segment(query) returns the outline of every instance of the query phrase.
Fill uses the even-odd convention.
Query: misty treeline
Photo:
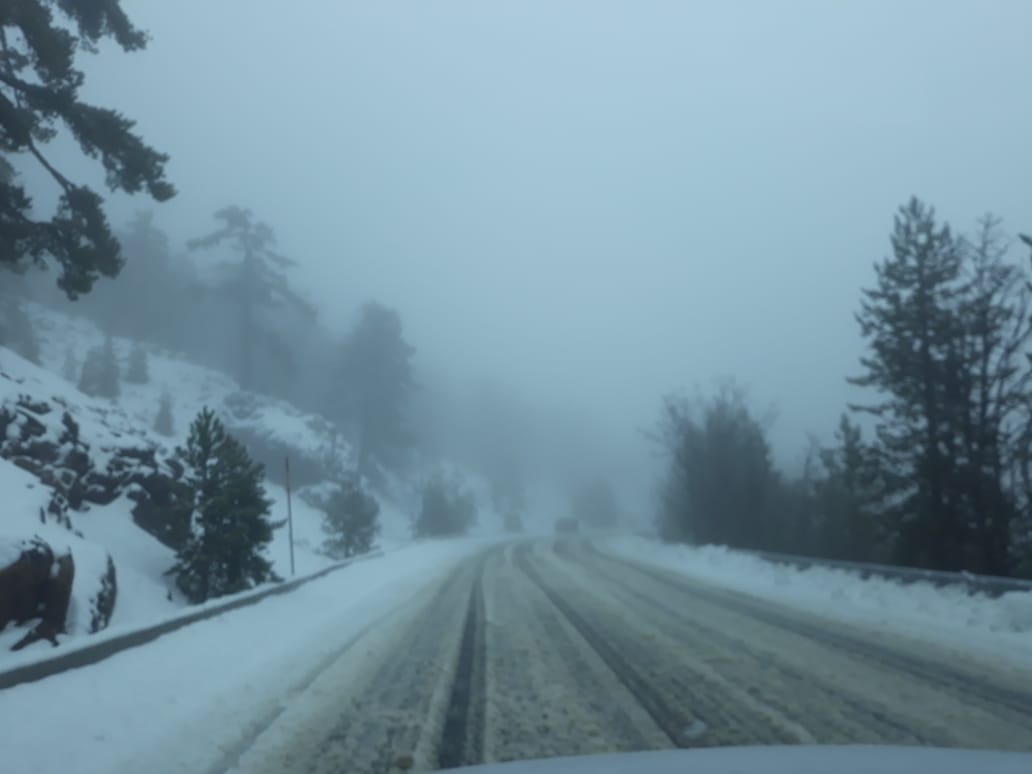
[[[399,313],[374,301],[361,307],[353,327],[344,336],[334,336],[320,322],[313,308],[290,288],[289,273],[295,262],[276,251],[275,230],[245,209],[231,205],[214,213],[216,228],[188,241],[179,252],[149,213],[140,213],[118,234],[127,260],[116,280],[97,284],[92,291],[70,302],[49,283],[45,274],[31,274],[7,287],[14,309],[22,297],[89,317],[106,335],[130,338],[219,369],[234,377],[242,389],[276,396],[332,419],[344,438],[355,445],[361,474],[375,477],[384,469],[402,470],[415,440],[405,414],[415,382],[411,362],[415,350],[406,342]],[[89,394],[117,398],[117,366],[110,342],[67,368],[82,371],[76,380]],[[122,379],[147,380],[146,352],[134,346]]]
[[[0,329],[5,342],[35,361],[39,348],[19,301],[24,294],[52,304],[71,300],[107,334],[126,336],[185,354],[233,374],[243,388],[275,394],[338,419],[358,436],[362,466],[370,470],[374,461],[398,463],[407,440],[399,408],[411,383],[408,360],[413,350],[403,341],[398,314],[375,304],[367,305],[352,335],[338,342],[317,324],[313,309],[291,289],[287,276],[295,262],[277,251],[274,230],[242,207],[229,205],[214,213],[215,226],[185,243],[197,261],[183,255],[147,213],[141,213],[119,233],[109,222],[99,192],[66,176],[48,156],[47,146],[62,132],[74,139],[83,154],[100,160],[108,189],[168,200],[176,191],[164,175],[168,156],[151,148],[134,130],[134,122],[119,112],[89,104],[79,95],[86,76],[77,66],[78,51],[93,51],[107,38],[129,53],[146,47],[147,35],[133,26],[118,2],[80,3],[28,0],[0,7],[0,267],[22,275],[31,266],[50,270],[50,279],[5,277]],[[113,398],[117,392],[109,346],[86,357],[84,365],[69,356],[65,371],[87,370],[76,379],[93,393]],[[47,219],[20,174],[32,165],[42,170],[57,190],[56,207]],[[300,378],[314,371],[334,373],[330,380]],[[118,283],[95,283],[100,277],[117,277]]]
[[[39,342],[22,302],[28,299],[89,317],[105,335],[105,344],[86,353],[66,352],[62,375],[93,397],[118,399],[122,381],[141,384],[150,380],[146,343],[222,370],[234,377],[241,389],[277,396],[332,419],[337,430],[356,450],[356,470],[342,478],[325,504],[326,552],[339,557],[370,550],[377,534],[379,506],[362,483],[383,481],[386,470],[403,471],[417,440],[407,415],[415,380],[399,313],[374,301],[362,306],[352,330],[335,337],[321,325],[313,308],[291,286],[290,273],[297,263],[278,249],[274,228],[243,207],[230,204],[213,212],[213,225],[176,244],[144,210],[120,229],[109,224],[102,195],[65,175],[49,158],[47,146],[63,132],[86,156],[100,160],[108,189],[165,201],[177,193],[165,177],[166,156],[147,145],[134,131],[134,122],[119,112],[85,103],[79,94],[86,77],[75,64],[78,51],[95,52],[109,38],[127,53],[145,48],[148,36],[134,27],[116,0],[93,3],[26,0],[0,6],[0,268],[8,271],[0,293],[0,343],[39,363]],[[193,530],[171,571],[191,601],[200,601],[275,577],[260,551],[273,536],[262,468],[207,409],[192,422],[186,445],[177,451],[189,470],[189,488],[195,501]],[[417,533],[464,531],[476,516],[470,495],[457,482],[426,481]],[[56,206],[46,218],[26,183],[24,173],[32,166],[40,168],[57,190]],[[172,400],[166,388],[155,411],[154,431],[170,437],[176,429]],[[134,341],[125,366],[113,340],[117,335]]]
[[[356,450],[356,476],[379,486],[391,471],[404,473],[415,451],[443,456],[456,448],[432,450],[428,400],[414,408],[413,348],[407,343],[398,311],[371,301],[358,310],[353,327],[342,336],[329,332],[290,281],[296,261],[278,248],[274,226],[242,206],[228,203],[186,238],[170,238],[146,210],[124,224],[109,224],[102,195],[62,172],[48,155],[48,146],[63,132],[85,155],[100,161],[108,189],[165,201],[177,193],[164,176],[168,156],[151,148],[134,130],[134,122],[117,111],[88,104],[79,95],[86,76],[77,66],[77,54],[110,39],[127,53],[145,48],[148,36],[134,27],[116,0],[94,3],[25,0],[0,7],[0,266],[8,271],[0,291],[0,343],[39,363],[39,341],[22,302],[28,299],[89,317],[105,335],[105,344],[85,353],[67,352],[62,375],[92,396],[117,400],[123,382],[145,383],[150,380],[147,349],[164,349],[233,375],[241,389],[278,397],[331,419],[336,432]],[[330,538],[330,550],[345,554],[370,543],[376,513],[348,478],[330,505],[330,532],[355,525],[356,538]],[[514,529],[520,523],[523,504],[522,481],[512,460],[500,466],[494,458],[483,467],[492,475],[496,503]],[[451,524],[467,525],[473,517],[462,485],[437,476],[425,482],[424,502],[432,513],[457,512]],[[24,176],[33,167],[41,169],[57,191],[56,206],[47,218]],[[154,430],[168,437],[176,431],[172,398],[166,391],[155,409]],[[135,341],[126,361],[113,339],[122,336]],[[420,521],[415,529],[435,531]]]
[[[875,266],[875,284],[862,290],[857,321],[867,349],[850,383],[865,390],[867,401],[850,407],[841,417],[833,446],[810,445],[800,475],[788,476],[774,468],[767,436],[767,423],[752,413],[743,391],[730,382],[709,397],[666,399],[656,435],[669,459],[657,524],[663,539],[945,570],[1032,577],[1032,283],[1030,237],[1022,236],[1016,246],[1003,233],[999,219],[986,215],[972,234],[957,234],[923,202],[912,198],[895,216],[890,255]]]

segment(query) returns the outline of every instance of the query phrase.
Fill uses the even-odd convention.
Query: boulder
[[[21,543],[19,556],[0,571],[0,630],[10,623],[21,624],[38,617],[40,622],[13,646],[11,650],[18,650],[43,638],[57,646],[57,635],[65,631],[75,572],[74,560],[70,552],[55,556],[53,551],[45,541],[37,537]]]
[[[70,552],[57,557],[52,565],[48,580],[43,589],[41,620],[35,627],[13,646],[12,650],[19,650],[37,641],[45,639],[54,646],[58,645],[57,635],[66,631],[65,627],[75,574],[74,560]]]
[[[16,545],[17,555],[16,559],[0,569],[0,632],[10,623],[21,624],[38,616],[43,604],[44,590],[47,584],[54,557],[49,545],[38,537],[31,540],[21,541]]]

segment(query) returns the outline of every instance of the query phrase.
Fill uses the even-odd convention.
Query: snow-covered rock
[[[0,537],[0,632],[13,623],[9,637],[17,638],[11,649],[19,649],[41,639],[57,644],[57,635],[65,633],[93,633],[107,626],[113,611],[116,599],[117,581],[113,560],[101,547],[58,533],[56,545],[52,545],[38,534],[28,538],[13,536]]]

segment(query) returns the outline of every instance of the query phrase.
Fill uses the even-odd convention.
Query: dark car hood
[[[556,758],[464,767],[465,774],[785,774],[1032,774],[1032,754],[922,747],[860,746],[777,746],[773,747],[735,747],[643,752]]]

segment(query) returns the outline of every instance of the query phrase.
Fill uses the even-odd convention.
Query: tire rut
[[[606,664],[617,678],[642,706],[675,747],[688,747],[681,739],[681,730],[689,725],[691,718],[686,718],[651,689],[648,682],[582,617],[544,581],[523,552],[517,554],[517,561],[521,569],[562,614]]]
[[[700,621],[698,617],[687,617],[684,611],[659,600],[617,576],[599,564],[592,566],[592,572],[604,575],[605,581],[633,605],[652,611],[657,625],[667,629],[675,641],[702,655],[703,660],[719,660],[719,653],[735,653],[734,669],[720,672],[739,689],[749,693],[810,733],[815,743],[873,743],[910,744],[947,743],[952,741],[944,731],[931,725],[915,729],[913,721],[895,717],[890,708],[866,701],[836,686],[817,679],[773,654],[756,649],[746,641]],[[764,690],[764,683],[780,685],[781,690],[776,695]],[[842,708],[848,713],[842,717]]]
[[[727,686],[711,679],[710,675],[694,672],[686,678],[688,670],[682,661],[656,649],[654,641],[639,637],[625,626],[613,626],[605,612],[596,608],[593,615],[583,614],[542,577],[524,550],[517,555],[518,564],[605,663],[664,732],[672,746],[685,748],[743,743],[790,743],[799,741],[798,737],[747,702],[729,703]],[[590,597],[579,599],[585,609],[592,609]]]
[[[506,552],[506,561],[490,567],[485,577],[485,595],[488,602],[488,711],[486,723],[485,760],[490,762],[668,748],[669,740],[607,666],[534,583],[513,563],[511,550]]]
[[[873,640],[861,641],[849,635],[840,634],[789,616],[732,591],[712,591],[690,581],[683,581],[662,570],[650,568],[604,554],[588,542],[584,548],[603,560],[620,564],[680,592],[695,595],[713,604],[732,609],[740,615],[756,619],[775,627],[789,631],[851,655],[858,660],[876,663],[893,671],[900,671],[920,678],[951,694],[963,698],[968,704],[975,702],[994,715],[1005,709],[1026,722],[1032,717],[1032,693],[1014,690],[997,685],[988,685],[942,663],[924,660],[885,646]]]
[[[286,713],[240,760],[239,770],[258,773],[336,774],[343,771],[379,774],[436,769],[437,753],[450,701],[469,597],[480,564],[464,564],[410,602],[406,608],[371,635],[372,640],[359,647],[355,657],[330,668],[311,686],[309,699]]]
[[[731,591],[712,590],[690,580],[673,577],[671,573],[607,555],[585,540],[584,551],[599,562],[635,572],[638,576],[718,609],[724,613],[757,622],[825,649],[829,653],[885,675],[900,674],[926,696],[940,695],[968,713],[974,712],[980,720],[985,738],[993,740],[990,746],[1021,750],[1032,748],[1027,740],[1032,738],[1032,696],[984,681],[932,658],[924,660],[873,640],[832,631]],[[954,715],[948,718],[945,726],[930,721],[928,717],[917,717],[909,724],[916,727],[916,735],[924,742],[951,745],[962,739],[962,747],[982,744],[963,721]],[[1004,727],[1024,729],[1023,738],[1001,731]],[[890,708],[880,716],[885,721],[897,714]]]
[[[483,587],[484,562],[481,562],[470,592],[450,695],[436,757],[437,768],[451,768],[479,763],[483,760],[483,744],[486,690],[486,663],[485,610]]]

